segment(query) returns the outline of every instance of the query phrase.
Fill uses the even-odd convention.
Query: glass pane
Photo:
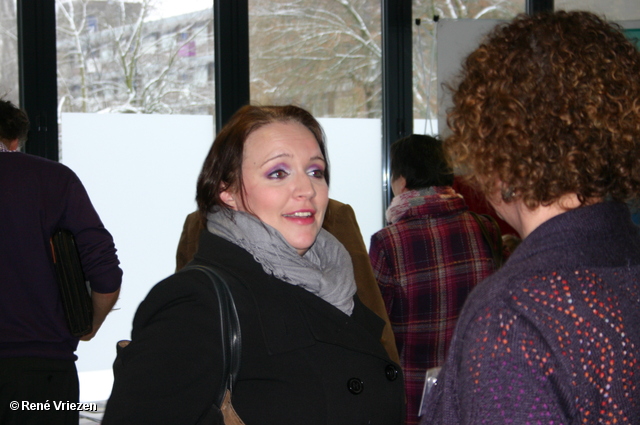
[[[581,10],[590,11],[597,14],[605,16],[609,20],[617,21],[634,20],[640,20],[640,8],[637,0],[611,0],[607,1],[597,0],[555,0],[554,5],[554,10]]]
[[[327,144],[332,176],[330,197],[354,207],[364,240],[367,246],[371,235],[382,227],[381,122],[381,0],[356,0],[334,1],[301,0],[293,2],[286,0],[249,0],[251,102],[255,104],[296,104],[310,111],[320,121],[327,135]]]
[[[462,0],[453,2],[444,0],[419,0],[413,2],[413,39],[414,117],[417,121],[414,129],[414,133],[431,134],[438,134],[436,122],[438,114],[438,91],[442,89],[441,85],[443,78],[437,75],[437,50],[436,35],[437,21],[441,19],[472,19],[507,20],[525,11],[525,0]]]
[[[78,174],[105,226],[113,235],[124,275],[120,299],[95,338],[87,343],[81,342],[77,352],[82,401],[99,401],[108,399],[113,379],[111,369],[115,356],[115,341],[129,338],[134,312],[152,286],[175,270],[175,253],[185,217],[196,209],[195,194],[197,176],[214,137],[213,0],[109,0],[56,0],[58,84],[61,160]]]
[[[178,10],[182,13],[171,17],[178,9],[162,8],[168,3],[185,4],[179,0],[151,1],[67,1],[57,0],[58,93],[60,112],[101,112],[187,114],[213,114],[214,98],[213,81],[213,17],[211,3],[200,2],[201,10],[188,13],[186,7]]]
[[[19,84],[18,61],[17,31],[16,8],[15,0],[0,0],[0,98],[10,101],[16,105],[19,105]]]
[[[286,0],[251,0],[249,4],[250,22],[251,98],[253,102],[263,104],[274,103],[278,104],[295,103],[307,109],[316,117],[348,117],[377,118],[381,116],[381,53],[380,0],[327,1],[305,0],[294,2]]]

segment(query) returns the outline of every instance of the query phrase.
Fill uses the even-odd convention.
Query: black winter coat
[[[353,314],[349,317],[333,306],[302,288],[284,282],[266,273],[247,251],[204,230],[194,262],[220,268],[237,277],[239,282],[229,282],[238,312],[242,336],[241,364],[232,399],[236,411],[247,425],[366,425],[402,425],[405,397],[400,366],[392,362],[379,342],[384,322],[356,298]],[[114,386],[102,424],[172,424],[223,423],[215,402],[222,377],[218,304],[211,282],[203,272],[192,270],[178,273],[158,283],[140,305],[134,319],[131,344],[120,351],[114,365]]]

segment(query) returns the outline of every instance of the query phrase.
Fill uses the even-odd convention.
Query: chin
[[[311,247],[315,241],[315,237],[312,241],[306,240],[301,240],[299,239],[295,241],[288,241],[290,245],[294,247],[297,251],[306,251],[311,248]]]
[[[306,231],[299,231],[302,229],[294,229],[295,231],[291,232],[287,235],[283,234],[288,243],[293,246],[297,249],[307,249],[311,247],[314,243],[319,233],[320,229],[312,229],[314,230],[307,229],[303,229]]]
[[[292,244],[296,250],[303,251],[310,249],[313,244],[306,244],[298,243],[296,244]]]

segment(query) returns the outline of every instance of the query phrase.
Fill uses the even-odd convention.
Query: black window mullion
[[[216,131],[219,131],[232,115],[241,107],[249,103],[250,99],[249,78],[249,53],[248,0],[214,0],[215,73]]]
[[[51,0],[17,0],[19,62],[20,105],[28,114],[31,124],[27,142],[24,148],[25,152],[57,161],[59,156],[58,139],[56,61],[56,39],[55,2]]]
[[[390,146],[395,140],[413,133],[412,64],[412,34],[411,30],[412,14],[412,0],[381,0],[382,14],[382,127],[383,134],[382,153],[382,164],[383,216],[393,196],[390,181],[390,161],[389,150]]]

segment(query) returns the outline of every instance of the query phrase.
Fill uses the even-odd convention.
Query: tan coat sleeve
[[[399,364],[399,357],[394,336],[379,288],[374,276],[367,250],[352,207],[334,200],[330,199],[324,221],[323,228],[333,234],[345,247],[351,256],[353,264],[358,296],[365,305],[384,320],[386,324],[382,335],[381,342],[392,360]]]

